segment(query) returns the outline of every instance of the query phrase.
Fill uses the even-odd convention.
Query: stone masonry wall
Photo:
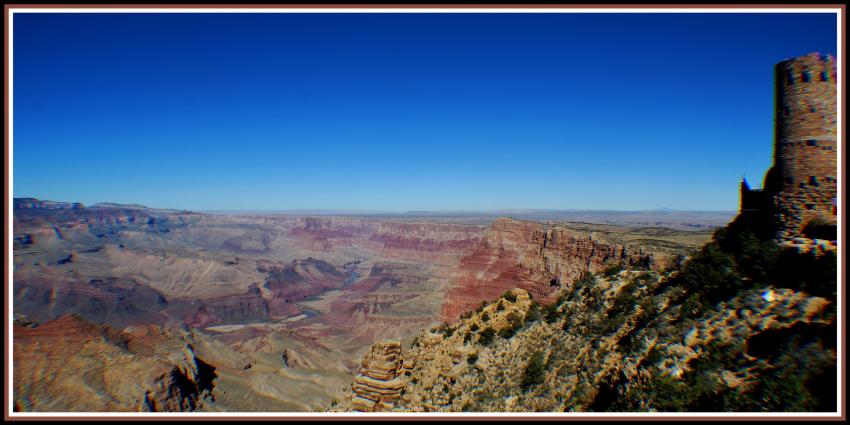
[[[775,68],[776,88],[776,131],[774,167],[777,174],[776,187],[771,187],[773,221],[776,225],[776,234],[779,239],[788,239],[799,236],[805,225],[812,220],[836,221],[837,175],[837,103],[836,72],[834,56],[815,53],[777,63]]]

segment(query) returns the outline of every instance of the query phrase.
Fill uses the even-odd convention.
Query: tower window
[[[810,76],[808,71],[801,73],[801,82],[803,82],[805,83],[810,81]]]
[[[814,106],[810,105],[809,107],[809,111],[812,113],[816,112],[817,110],[818,109]]]
[[[787,82],[787,85],[794,85],[794,81],[793,72],[791,71],[790,70],[787,74],[786,78]]]
[[[818,178],[815,176],[810,176],[809,179],[809,184],[813,186],[819,186]]]
[[[823,72],[820,72],[820,81],[828,81],[828,77],[826,72],[825,71],[821,71]]]
[[[817,140],[813,139],[809,139],[811,140],[806,140],[806,145],[809,146],[817,146]]]
[[[807,210],[813,210],[814,208],[814,204],[806,204],[805,206]]]

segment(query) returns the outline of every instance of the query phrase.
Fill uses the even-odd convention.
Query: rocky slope
[[[71,314],[39,325],[19,315],[14,326],[13,404],[16,411],[111,411],[192,411],[211,412],[234,411],[307,411],[321,408],[338,396],[337,391],[350,377],[345,370],[350,367],[342,354],[284,329],[245,328],[220,338],[196,330],[153,325],[136,325],[120,329],[92,323]]]
[[[642,275],[627,272],[610,279],[601,279],[590,286],[562,293],[565,297],[551,309],[535,310],[526,290],[513,290],[507,298],[492,304],[453,325],[424,332],[401,357],[414,366],[406,372],[399,367],[389,373],[402,375],[404,385],[394,385],[400,395],[396,403],[363,404],[355,393],[338,410],[445,412],[484,411],[672,411],[693,409],[688,403],[702,403],[706,410],[726,410],[738,403],[748,410],[761,410],[756,403],[748,405],[740,400],[753,397],[747,392],[762,391],[764,376],[777,372],[795,374],[780,356],[792,356],[793,364],[820,370],[814,378],[828,384],[835,359],[835,348],[809,341],[798,354],[779,351],[774,341],[812,333],[828,334],[835,327],[828,300],[789,290],[748,291],[691,322],[680,321],[682,305],[670,305],[671,294],[663,293],[638,306],[627,305],[633,311],[612,313],[625,298],[651,295],[652,285],[636,289],[628,282]],[[765,410],[787,401],[774,399],[764,403]],[[708,388],[688,388],[693,380]],[[712,396],[722,396],[722,400],[713,405]],[[806,410],[818,410],[818,405],[808,405]],[[655,310],[651,317],[645,308]]]
[[[409,347],[396,356],[386,375],[397,398],[388,403],[374,397],[365,403],[357,392],[359,380],[333,410],[442,412],[489,411],[836,411],[836,360],[837,350],[835,253],[828,251],[779,246],[773,240],[758,240],[747,226],[735,225],[717,232],[715,239],[687,261],[659,271],[609,269],[598,275],[589,274],[559,289],[553,301],[538,304],[530,292],[518,287],[503,294],[501,299],[460,315],[460,320],[423,331]],[[361,375],[368,376],[370,363],[364,360]]]
[[[214,400],[215,368],[200,358],[193,347],[191,337],[185,333],[167,330],[154,326],[142,326],[120,331],[104,325],[96,325],[71,315],[66,315],[37,327],[15,326],[13,333],[16,348],[14,358],[15,391],[14,410],[20,411],[188,411],[203,409],[205,404]]]

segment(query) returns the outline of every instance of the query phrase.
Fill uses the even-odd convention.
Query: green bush
[[[545,373],[546,365],[544,359],[544,353],[540,351],[534,351],[531,356],[524,370],[521,385],[524,390],[528,390],[532,386],[537,385],[543,382],[545,378]]]
[[[475,353],[471,353],[467,358],[467,362],[469,365],[473,365],[478,359],[479,357],[477,352]]]
[[[619,273],[624,270],[624,266],[623,264],[618,262],[607,267],[602,273],[603,276],[610,277],[615,275]]]
[[[550,324],[555,322],[560,316],[558,309],[560,303],[556,302],[557,303],[550,304],[545,307],[543,313],[545,321]]]
[[[591,272],[587,272],[585,276],[576,280],[574,284],[575,288],[579,288],[583,287],[592,286],[599,282],[598,281],[596,275]]]
[[[455,330],[449,323],[444,322],[440,325],[431,331],[434,333],[441,333],[447,338],[452,336]]]
[[[494,338],[496,333],[493,328],[489,327],[483,329],[479,334],[478,342],[484,346],[488,346],[492,342]]]
[[[499,331],[499,335],[503,338],[508,339],[512,337],[516,332],[523,325],[523,321],[521,317],[515,312],[511,312],[506,316],[507,325]]]
[[[509,290],[502,294],[501,298],[503,298],[511,302],[516,302],[517,300],[516,295],[510,290]]]
[[[533,322],[539,320],[540,316],[540,306],[536,301],[532,301],[531,305],[526,313],[524,318],[525,322]]]

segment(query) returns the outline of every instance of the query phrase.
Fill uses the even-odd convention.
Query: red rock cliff
[[[527,290],[540,302],[547,302],[560,285],[567,285],[589,272],[597,272],[614,263],[623,262],[633,265],[651,265],[652,256],[643,250],[631,251],[622,245],[594,238],[592,234],[579,234],[563,228],[550,228],[537,222],[500,218],[495,221],[471,253],[461,259],[459,269],[453,278],[442,308],[441,321],[455,321],[462,312],[474,309],[483,301],[495,299],[507,290],[517,287]]]

